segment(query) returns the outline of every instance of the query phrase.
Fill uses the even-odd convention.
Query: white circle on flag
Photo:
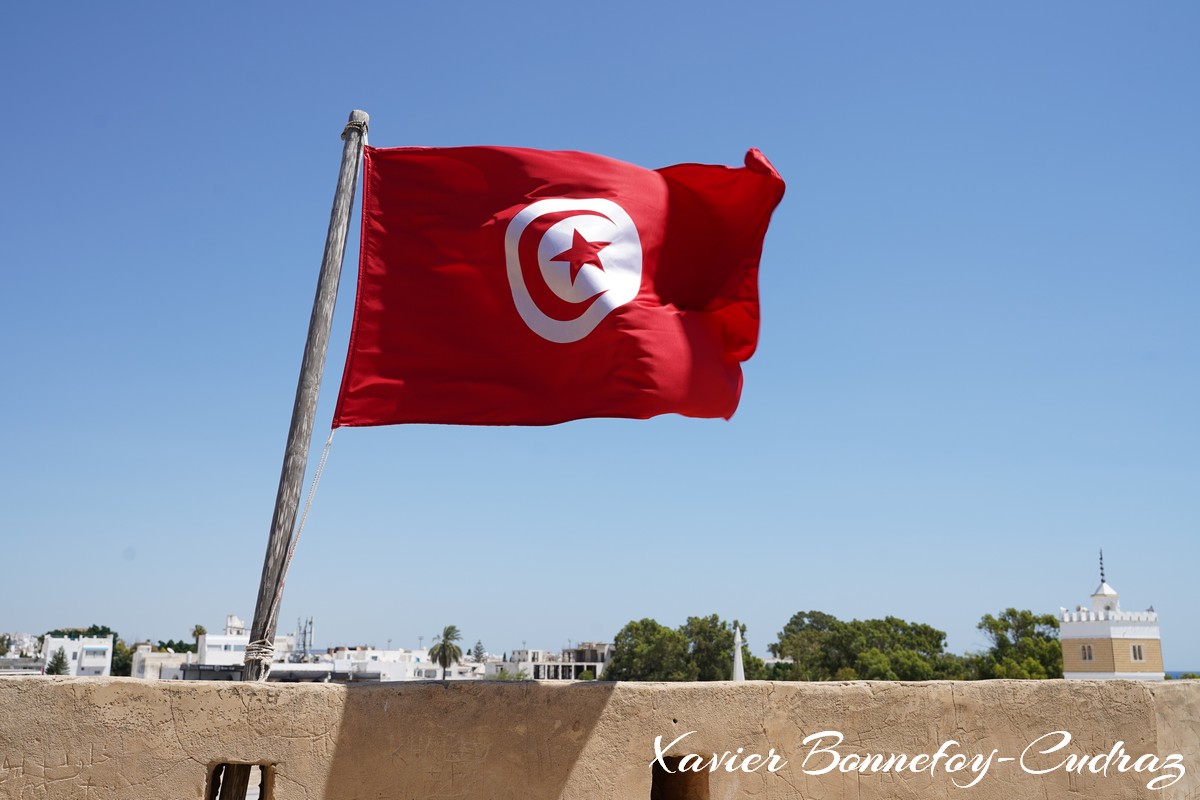
[[[584,339],[613,310],[633,300],[640,290],[643,258],[641,242],[634,221],[616,202],[601,198],[548,198],[531,203],[515,215],[509,223],[505,235],[506,268],[515,306],[522,319],[533,332],[552,342],[567,343]],[[547,215],[560,216],[541,235],[536,247],[536,264],[521,265],[521,237],[534,222]],[[552,316],[535,301],[526,282],[526,275],[535,276],[553,296],[562,313]],[[583,310],[576,316],[565,319],[572,305]]]

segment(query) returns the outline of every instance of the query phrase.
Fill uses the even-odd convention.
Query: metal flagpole
[[[342,134],[344,147],[323,257],[298,384],[250,637],[244,660],[243,680],[265,680],[269,671],[287,563],[306,465],[347,236],[369,118],[366,112],[354,109]]]

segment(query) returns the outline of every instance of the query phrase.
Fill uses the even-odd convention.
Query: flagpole
[[[288,558],[307,460],[347,236],[369,118],[366,112],[354,109],[342,134],[344,147],[318,283],[295,398],[291,421],[248,647],[245,654],[243,680],[265,680],[269,671]]]

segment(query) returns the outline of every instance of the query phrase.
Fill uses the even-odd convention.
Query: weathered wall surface
[[[210,767],[223,761],[273,764],[272,797],[282,800],[329,798],[610,798],[651,800],[656,736],[665,745],[686,734],[667,755],[779,754],[775,770],[704,772],[708,797],[795,800],[905,800],[909,798],[1030,799],[1200,798],[1200,682],[1135,683],[1127,682],[1004,681],[965,683],[767,683],[667,684],[403,683],[356,687],[27,677],[0,679],[0,798],[202,798]],[[840,766],[856,766],[854,754],[931,756],[952,739],[935,768],[813,773],[834,762],[832,733],[819,744],[804,739],[825,730],[845,736],[835,751]],[[1119,758],[1088,761],[1080,771],[1055,766],[1072,756],[1104,756],[1120,746],[1128,756],[1122,773]],[[977,756],[978,771],[947,772],[948,755]],[[1073,739],[1056,753],[1037,754],[1064,738],[1054,731],[1068,731]],[[1146,788],[1157,777],[1165,785],[1183,769],[1183,775],[1164,789]],[[1181,767],[1161,766],[1178,753]]]

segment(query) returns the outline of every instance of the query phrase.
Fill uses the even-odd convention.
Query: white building
[[[7,652],[0,652],[0,657],[19,658],[37,657],[41,654],[37,636],[20,632],[12,632],[3,635],[7,636],[9,640],[9,647]]]
[[[41,657],[44,666],[48,666],[51,660],[60,648],[64,651],[68,666],[68,675],[77,676],[110,676],[113,651],[113,635],[105,637],[83,637],[75,638],[46,636],[43,642]]]
[[[351,648],[339,647],[330,650],[327,655],[336,673],[347,676],[351,680],[378,681],[433,680],[441,679],[441,667],[429,659],[428,649],[377,650],[373,648],[361,647]],[[451,666],[447,672],[447,679],[466,679],[477,666],[461,664]],[[478,669],[482,674],[482,664]]]
[[[321,652],[306,652],[311,640],[311,619],[304,633],[277,636],[268,680],[279,682],[373,682],[441,679],[441,668],[431,662],[426,649],[396,649],[380,650],[369,647],[337,647]],[[238,680],[249,639],[244,621],[234,614],[229,614],[222,633],[200,635],[195,657],[185,654],[152,653],[149,647],[139,647],[134,656],[133,673],[134,677],[204,680]],[[464,663],[450,667],[446,679],[483,678],[483,664]],[[297,639],[305,642],[304,648],[297,649]]]
[[[40,657],[14,657],[0,657],[0,677],[19,675],[41,675],[44,670],[44,663]]]
[[[577,646],[563,650],[557,654],[542,650],[525,649],[514,651],[508,660],[493,660],[486,663],[486,677],[495,678],[502,672],[513,676],[522,674],[529,679],[551,681],[578,681],[585,672],[590,672],[593,678],[600,678],[612,654],[614,646],[610,643],[584,642]]]
[[[172,651],[162,652],[154,652],[149,643],[142,643],[137,645],[132,657],[131,670],[131,676],[136,678],[151,679],[177,679],[181,677],[181,667],[185,665],[195,663],[197,659],[197,654],[188,652],[177,653]]]
[[[314,653],[305,658],[294,658],[286,662],[272,662],[268,680],[279,682],[333,682],[342,683],[441,680],[441,667],[429,660],[427,649],[380,650],[364,647],[337,647],[321,653]],[[453,666],[447,672],[447,680],[477,679],[483,677],[483,665],[467,663]]]
[[[1121,611],[1119,594],[1105,581],[1102,553],[1100,567],[1100,584],[1091,597],[1090,608],[1080,604],[1074,611],[1060,608],[1060,639],[1063,655],[1064,679],[1126,679],[1160,681],[1165,677],[1162,654],[1158,615],[1152,607],[1143,612]]]

